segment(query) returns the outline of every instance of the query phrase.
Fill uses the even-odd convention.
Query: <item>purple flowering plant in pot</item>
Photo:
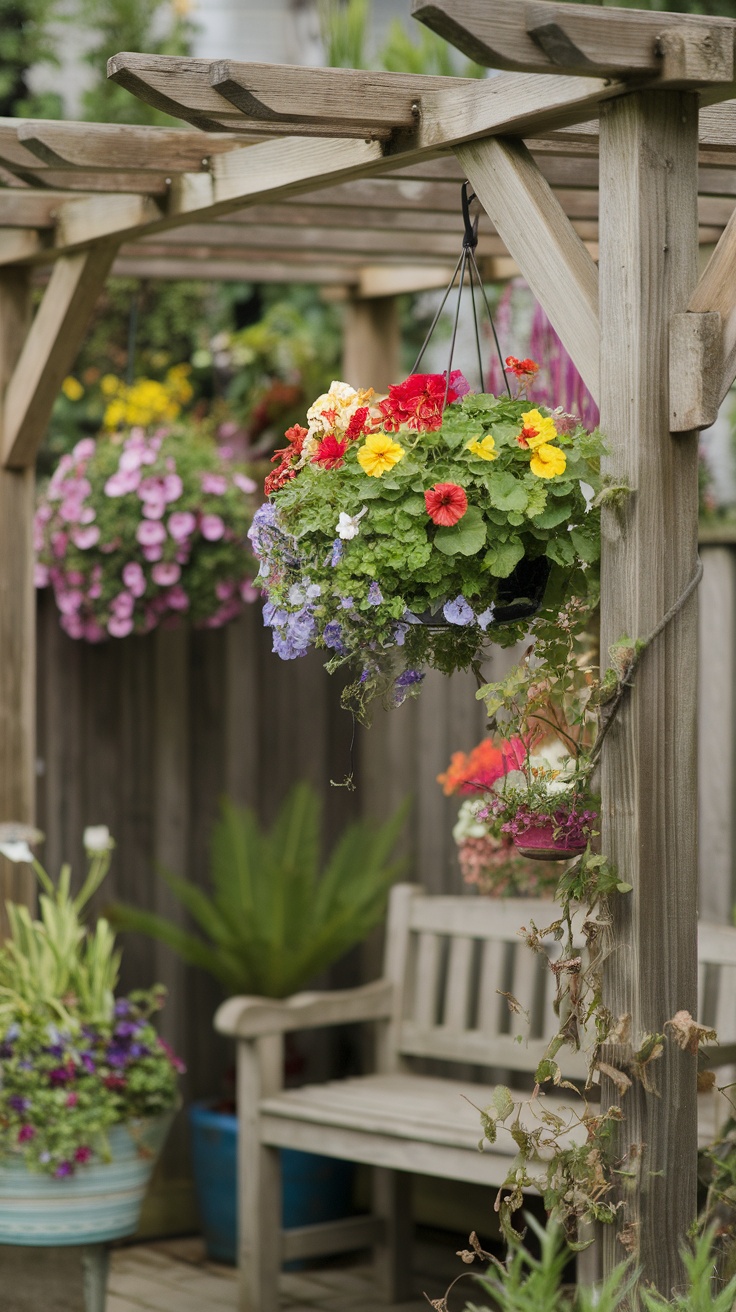
[[[82,913],[108,871],[113,844],[105,826],[85,830],[89,869],[79,894],[72,896],[70,867],[65,865],[55,883],[35,858],[28,843],[37,836],[17,827],[0,826],[0,853],[10,860],[33,865],[41,887],[39,919],[34,919],[25,906],[8,904],[10,934],[0,949],[0,1243],[43,1244],[101,1242],[135,1231],[146,1185],[178,1101],[178,1075],[185,1068],[156,1032],[152,1018],[165,999],[161,987],[115,998],[120,959],[112,929],[104,917],[88,926]]]
[[[197,627],[218,628],[237,616],[258,594],[252,582],[256,569],[246,536],[254,513],[256,485],[245,467],[236,463],[195,422],[182,420],[166,425],[134,426],[80,441],[63,457],[39,498],[35,520],[36,586],[52,585],[64,630],[71,637],[92,642],[149,632],[161,623],[172,628],[187,618]]]

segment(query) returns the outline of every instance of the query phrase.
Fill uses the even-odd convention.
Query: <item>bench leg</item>
[[[239,1312],[279,1312],[278,1284],[281,1265],[282,1231],[281,1174],[279,1149],[263,1145],[260,1140],[260,1124],[258,1105],[262,1090],[268,1092],[272,1067],[274,1083],[283,1063],[280,1047],[268,1036],[252,1043],[238,1043],[238,1209],[240,1293]]]
[[[411,1176],[405,1172],[373,1168],[373,1213],[384,1221],[384,1236],[374,1252],[374,1272],[379,1294],[386,1303],[408,1301],[412,1296],[412,1257],[413,1223],[411,1212]]]

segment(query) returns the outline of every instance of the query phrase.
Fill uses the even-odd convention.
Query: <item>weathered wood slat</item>
[[[581,5],[537,0],[522,4],[508,0],[414,0],[412,15],[478,62],[496,68],[565,74],[616,75],[647,74],[663,81],[674,74],[663,68],[663,40],[670,33],[690,49],[691,73],[695,82],[730,82],[733,77],[733,24],[728,20],[612,8],[591,9]]]
[[[19,468],[32,465],[62,381],[71,367],[82,339],[87,329],[90,315],[114,258],[116,247],[103,243],[88,252],[79,253],[57,262],[40,306],[24,342],[15,369],[5,392],[1,460],[4,467]]]
[[[611,107],[601,119],[601,421],[609,449],[604,472],[636,490],[621,515],[605,512],[603,530],[601,651],[607,652],[621,636],[647,637],[693,577],[697,556],[697,442],[693,434],[671,438],[666,385],[669,318],[685,309],[696,281],[696,212],[697,100],[688,94],[641,92]],[[614,1015],[631,1014],[634,1045],[647,1033],[657,1032],[677,1010],[696,1007],[697,777],[696,773],[697,603],[693,597],[645,654],[631,694],[608,738],[603,769],[603,846],[634,891],[612,903],[616,951],[607,958],[604,1000]],[[680,1278],[680,1245],[695,1215],[697,1119],[694,1058],[668,1045],[656,1076],[661,1098],[636,1086],[628,1092],[618,1151],[624,1156],[630,1144],[646,1143],[647,1203],[640,1209],[640,1195],[628,1195],[620,1220],[637,1226],[639,1260],[647,1279],[668,1295]],[[615,1236],[604,1240],[609,1265],[619,1258]],[[604,1100],[617,1102],[616,1091],[604,1080]]]
[[[736,376],[736,216],[732,214],[713,254],[689,300],[687,310],[693,312],[717,312],[721,315],[723,326],[723,338],[720,352],[721,366],[717,383],[717,402],[721,402],[730,388]]]

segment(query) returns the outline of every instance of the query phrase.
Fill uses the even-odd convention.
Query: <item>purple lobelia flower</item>
[[[322,636],[324,642],[326,646],[341,655],[347,655],[347,649],[342,640],[342,630],[340,624],[336,621],[331,621],[325,626]]]
[[[18,1095],[12,1095],[8,1100],[8,1104],[11,1109],[19,1113],[23,1113],[29,1109],[31,1105],[31,1099]]]
[[[383,601],[383,596],[379,585],[375,580],[371,582],[368,592],[368,603],[373,606],[380,605]]]

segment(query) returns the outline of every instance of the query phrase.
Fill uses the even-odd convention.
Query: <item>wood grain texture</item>
[[[725,546],[700,546],[705,575],[700,588],[699,661],[699,813],[700,915],[711,921],[730,922],[736,897],[735,870],[734,800],[736,780],[733,726],[736,676],[736,552]]]
[[[479,63],[492,67],[520,71],[599,75],[662,74],[662,59],[659,46],[661,35],[674,31],[697,50],[704,66],[695,74],[699,80],[730,82],[733,76],[733,24],[727,19],[715,19],[614,8],[590,9],[579,4],[549,3],[545,0],[523,3],[513,0],[414,0],[412,15]]]
[[[0,821],[35,822],[35,718],[35,607],[33,525],[35,502],[35,481],[33,469],[15,471],[0,469],[0,692]],[[28,275],[23,270],[4,270],[0,275],[0,390],[4,389],[15,367],[30,323],[31,297]],[[0,856],[0,938],[7,934],[6,900],[35,906],[35,877],[29,867],[13,864]],[[7,417],[3,406],[2,424]]]
[[[721,398],[721,383],[723,371],[723,323],[721,314],[717,311],[686,312],[672,315],[670,325],[669,364],[670,428],[672,432],[688,432],[710,428],[717,419]]]
[[[621,636],[647,637],[694,575],[697,549],[697,444],[694,435],[670,436],[667,389],[668,326],[672,314],[684,311],[696,280],[696,221],[697,101],[687,94],[642,92],[607,109],[600,122],[601,254],[601,424],[610,450],[604,472],[635,490],[622,513],[606,512],[603,533],[601,651],[606,652]],[[697,600],[693,596],[643,658],[630,697],[609,736],[603,767],[603,847],[634,892],[613,902],[612,951],[607,963],[604,1001],[615,1016],[631,1013],[634,1047],[680,1009],[696,1006],[697,789],[696,740]],[[619,1144],[623,1156],[630,1144],[647,1144],[637,1188],[627,1192],[621,1222],[633,1224],[644,1278],[668,1296],[682,1274],[678,1250],[695,1215],[696,1149],[695,1059],[668,1045],[656,1073],[659,1098],[635,1085],[627,1096]],[[605,1236],[607,1267],[621,1258],[614,1236]],[[615,1101],[615,1091],[606,1083],[604,1100]]]
[[[594,261],[573,229],[562,207],[523,143],[497,140],[488,140],[460,147],[456,154],[476,193],[510,253],[518,263],[537,299],[541,303],[594,397],[598,398],[600,342],[598,315],[598,276]]]
[[[57,262],[5,392],[1,460],[6,467],[19,469],[33,464],[62,381],[70,369],[89,323],[89,319],[115,255],[115,246],[101,242],[94,249]]]

